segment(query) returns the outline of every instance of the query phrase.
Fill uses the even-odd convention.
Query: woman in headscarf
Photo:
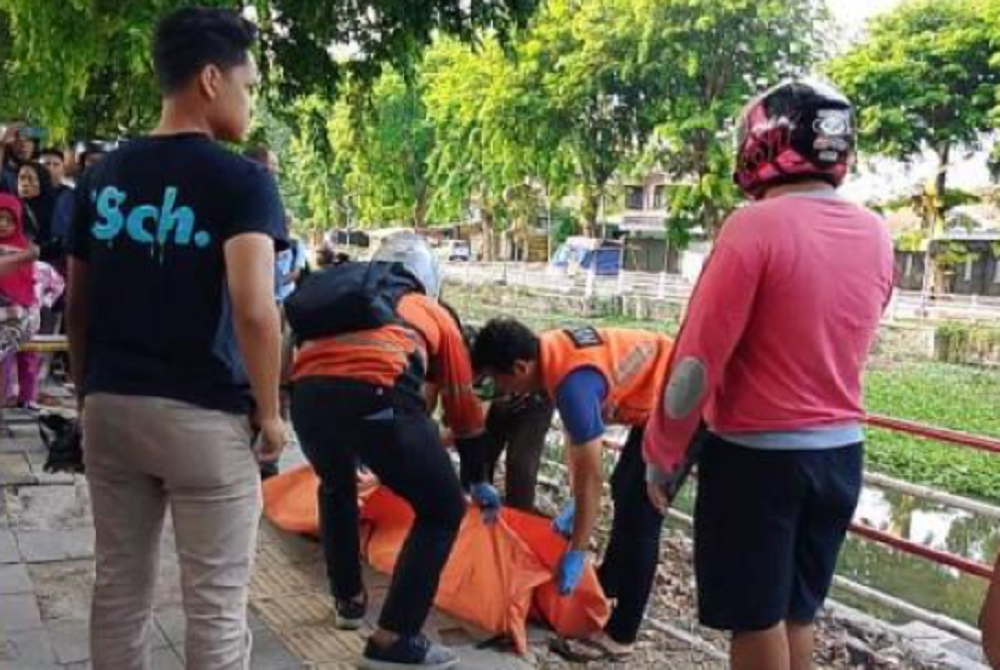
[[[52,224],[57,198],[49,172],[41,164],[32,162],[21,165],[18,172],[18,194],[25,206],[25,229],[29,236],[40,247],[42,260],[56,265],[62,255],[61,244],[53,235]]]
[[[33,247],[25,233],[23,208],[19,199],[7,194],[0,194],[0,359],[5,359],[16,352],[19,345],[31,336],[33,330],[37,329],[38,315],[34,286],[34,261],[37,257],[37,248]]]

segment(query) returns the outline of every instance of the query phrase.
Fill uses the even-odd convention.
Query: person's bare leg
[[[783,622],[763,631],[740,633],[734,635],[730,652],[731,670],[790,670],[789,644],[785,626]]]
[[[788,642],[790,653],[790,670],[811,670],[813,666],[813,658],[815,634],[813,623],[802,623],[788,622],[786,625]]]

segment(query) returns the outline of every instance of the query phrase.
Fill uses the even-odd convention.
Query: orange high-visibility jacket
[[[539,366],[545,390],[554,399],[559,386],[568,375],[578,369],[588,367],[598,370],[608,382],[608,392],[603,411],[605,423],[643,426],[656,405],[656,395],[661,389],[673,341],[665,335],[648,331],[615,328],[601,329],[587,327],[578,329],[551,331],[542,334]]]
[[[306,342],[297,354],[293,370],[293,379],[321,376],[353,379],[384,387],[420,388],[426,380],[438,386],[446,420],[457,438],[478,437],[484,430],[483,408],[473,389],[474,377],[468,352],[458,325],[448,312],[435,302],[420,293],[405,295],[397,304],[397,314],[403,322],[371,330],[349,333]]]

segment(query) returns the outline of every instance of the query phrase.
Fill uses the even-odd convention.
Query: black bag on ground
[[[347,262],[312,273],[303,279],[295,291],[284,303],[285,313],[289,324],[298,342],[372,329],[399,322],[396,312],[398,301],[408,293],[424,291],[420,283],[401,263],[373,262]]]
[[[38,417],[39,432],[43,443],[49,452],[44,466],[45,473],[67,473],[78,474],[84,472],[82,441],[82,436],[77,420],[68,418],[59,414],[43,413]]]

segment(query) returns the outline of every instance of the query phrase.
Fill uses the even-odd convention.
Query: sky
[[[859,175],[853,177],[844,188],[845,195],[860,200],[911,193],[914,188],[924,183],[934,175],[937,163],[928,155],[924,160],[916,161],[910,166],[887,160],[862,161]],[[833,16],[843,27],[845,36],[856,38],[861,33],[866,19],[891,9],[903,0],[827,0]],[[978,152],[959,157],[949,171],[949,181],[954,186],[966,189],[980,188],[991,184],[986,166],[987,152]]]
[[[836,20],[845,26],[848,31],[852,32],[861,29],[866,19],[889,9],[898,4],[902,0],[827,0],[832,13]]]

